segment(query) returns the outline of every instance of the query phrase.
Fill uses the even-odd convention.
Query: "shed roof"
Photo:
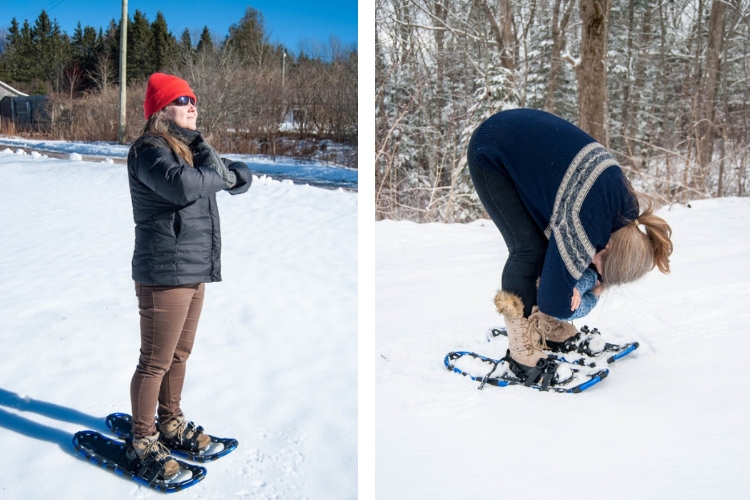
[[[19,91],[7,84],[1,81],[0,82],[0,97],[7,95],[16,96],[23,96],[25,97],[29,95]]]

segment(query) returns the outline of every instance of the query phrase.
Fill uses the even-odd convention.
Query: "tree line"
[[[129,107],[128,139],[133,139],[142,125],[142,102],[147,76],[158,71],[176,74],[190,81],[200,101],[199,125],[209,132],[237,142],[226,130],[230,129],[247,139],[254,137],[258,143],[270,144],[271,154],[275,151],[284,117],[293,112],[295,118],[286,132],[300,138],[325,138],[357,144],[357,46],[345,46],[333,37],[327,45],[306,44],[295,54],[280,44],[270,43],[261,12],[248,7],[242,19],[230,27],[227,35],[218,41],[205,26],[197,37],[186,28],[178,38],[171,33],[164,15],[159,11],[152,22],[138,9],[127,21],[127,85],[137,97]],[[116,140],[117,134],[108,125],[117,115],[103,117],[101,107],[116,108],[119,74],[120,25],[113,19],[105,29],[78,24],[71,37],[43,10],[32,24],[12,19],[0,46],[0,80],[28,94],[49,94],[56,108],[53,112],[53,128],[84,136],[87,122],[105,122],[105,140]]]
[[[471,220],[484,214],[466,169],[465,150],[472,131],[493,113],[512,107],[530,107],[553,112],[580,126],[614,153],[636,188],[668,203],[715,196],[746,196],[750,187],[750,57],[750,0],[376,0],[376,217],[455,221]]]

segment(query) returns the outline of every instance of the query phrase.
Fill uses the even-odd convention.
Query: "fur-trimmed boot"
[[[499,290],[495,296],[494,302],[497,310],[504,318],[508,339],[509,348],[506,357],[510,370],[523,381],[525,385],[531,385],[542,379],[542,389],[546,390],[547,386],[567,382],[573,375],[572,369],[565,364],[560,364],[556,357],[549,355],[542,350],[542,336],[537,326],[536,318],[524,318],[523,313],[523,303],[519,297],[509,292]]]
[[[512,293],[499,290],[495,296],[494,300],[497,311],[503,316],[508,334],[509,352],[512,359],[518,363],[530,367],[535,366],[539,360],[548,356],[541,349],[541,336],[533,321],[523,316],[523,304],[520,298]]]
[[[199,426],[197,427],[191,422],[186,421],[184,416],[180,416],[167,422],[158,422],[158,427],[161,432],[161,440],[168,448],[196,452],[201,452],[206,450],[211,443],[211,439],[207,434],[203,433],[203,428]]]
[[[556,352],[566,353],[574,351],[578,351],[592,356],[602,351],[605,343],[597,329],[590,331],[585,326],[580,332],[571,322],[563,321],[540,312],[537,306],[533,306],[530,318],[536,325],[541,335],[544,348]]]

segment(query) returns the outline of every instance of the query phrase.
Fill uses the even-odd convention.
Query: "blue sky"
[[[251,3],[234,0],[179,0],[128,0],[128,11],[131,19],[136,9],[145,13],[149,21],[153,21],[160,9],[164,15],[170,30],[177,38],[185,28],[200,31],[206,24],[213,34],[223,38],[228,32],[229,26],[240,21],[248,5],[263,13],[266,28],[272,42],[282,43],[293,52],[298,52],[300,42],[316,40],[327,44],[330,36],[336,36],[345,46],[357,42],[357,0],[257,0]],[[46,10],[50,17],[57,20],[63,30],[71,36],[79,20],[83,26],[106,27],[111,19],[119,20],[122,5],[120,0],[4,0],[0,14],[0,27],[7,28],[14,17],[22,24],[25,19],[32,25],[42,9]]]

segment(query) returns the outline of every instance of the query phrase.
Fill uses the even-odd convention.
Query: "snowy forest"
[[[224,149],[239,153],[278,153],[280,124],[293,113],[292,126],[286,133],[300,139],[323,138],[357,143],[357,47],[343,44],[333,36],[327,43],[310,40],[300,41],[299,47],[289,48],[271,42],[262,13],[248,6],[243,18],[229,27],[229,33],[222,38],[205,28],[184,31],[177,37],[170,32],[166,19],[160,11],[152,22],[139,9],[128,19],[127,46],[128,123],[126,137],[128,142],[137,136],[142,126],[142,104],[148,75],[157,71],[172,73],[188,80],[200,99],[199,127],[225,143]],[[105,29],[78,25],[71,37],[62,31],[57,22],[43,10],[33,23],[12,19],[8,27],[0,29],[0,80],[27,94],[49,94],[51,124],[45,132],[56,138],[71,140],[116,140],[118,127],[120,22],[112,19]],[[266,144],[271,151],[256,151],[253,145]]]
[[[636,188],[651,195],[664,204],[721,196],[747,196],[749,188],[750,150],[750,0],[376,0],[376,187],[376,218],[422,221],[470,221],[484,215],[467,170],[465,150],[472,132],[485,118],[506,108],[530,107],[555,113],[584,129],[613,153]]]

